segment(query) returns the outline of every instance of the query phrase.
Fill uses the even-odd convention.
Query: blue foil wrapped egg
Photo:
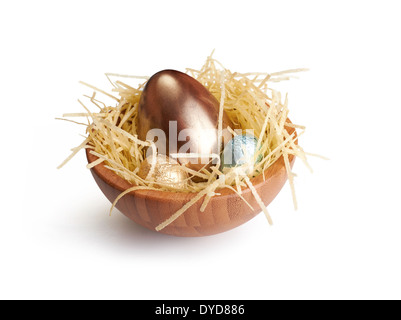
[[[251,169],[254,164],[262,160],[262,155],[259,155],[257,159],[255,159],[255,154],[257,151],[257,145],[258,141],[253,135],[249,134],[243,134],[241,135],[237,135],[228,142],[223,151],[221,158],[221,171],[225,168],[230,168],[242,165],[247,163],[252,164]]]

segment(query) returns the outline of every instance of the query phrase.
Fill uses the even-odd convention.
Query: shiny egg
[[[218,144],[218,129],[219,102],[201,83],[187,74],[173,70],[164,70],[157,73],[150,78],[145,86],[141,96],[138,108],[137,127],[138,137],[142,140],[157,140],[158,153],[165,154],[177,159],[181,164],[185,164],[193,170],[199,170],[205,166],[211,161],[211,157],[200,157],[199,154],[208,155],[218,153],[223,146]],[[229,127],[234,128],[233,124],[225,112],[223,112],[223,129]],[[231,134],[225,129],[222,142],[231,140]],[[196,153],[197,157],[192,158],[176,155],[185,153]],[[164,134],[165,141],[161,138]]]
[[[233,139],[229,141],[225,147],[221,157],[221,170],[224,171],[224,168],[230,168],[245,165],[243,164],[248,164],[249,168],[247,169],[252,172],[254,164],[259,162],[262,160],[262,156],[260,153],[255,160],[255,155],[257,152],[257,147],[258,141],[254,135],[250,134],[243,134],[241,135],[236,135]]]
[[[144,180],[150,179],[150,180],[155,182],[155,186],[174,190],[177,189],[185,189],[187,185],[188,174],[180,164],[174,160],[164,155],[158,154],[154,160],[154,166],[152,170],[152,158],[150,157],[144,160],[141,165],[138,172],[138,176]]]

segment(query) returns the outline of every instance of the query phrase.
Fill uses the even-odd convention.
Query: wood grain
[[[198,201],[176,220],[159,232],[176,236],[187,237],[194,237],[211,235],[221,233],[237,227],[248,221],[261,212],[261,211],[249,188],[243,190],[243,196],[253,207],[254,211],[245,204],[234,191],[226,188],[219,191],[220,195],[213,197],[204,212],[199,212],[204,198]],[[119,200],[116,206],[118,210],[135,222],[153,231],[160,224],[181,208],[197,194],[191,193],[181,193],[165,191],[145,190],[138,190],[129,193]],[[266,207],[270,204],[282,188],[287,179],[287,175],[283,158],[281,157],[264,172],[265,179],[260,175],[251,180]],[[134,186],[107,168],[102,163],[90,169],[96,182],[109,201],[113,202],[119,194]],[[89,153],[90,149],[85,149],[89,164],[99,158]],[[288,155],[292,167],[295,160],[294,155]],[[287,131],[291,134],[296,130],[287,126]]]

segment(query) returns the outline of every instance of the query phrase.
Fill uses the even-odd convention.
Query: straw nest
[[[230,188],[240,196],[243,188],[250,188],[270,224],[272,221],[267,210],[251,182],[252,178],[263,173],[278,159],[283,156],[292,192],[294,205],[297,208],[294,185],[294,174],[291,170],[288,157],[292,154],[298,157],[309,167],[306,154],[296,141],[303,133],[306,127],[286,122],[289,112],[287,94],[283,97],[281,93],[270,87],[271,83],[290,79],[293,73],[306,70],[296,69],[273,73],[242,73],[229,71],[210,55],[200,70],[187,68],[186,72],[205,86],[216,98],[220,103],[218,133],[221,138],[222,113],[223,109],[235,125],[243,131],[251,130],[258,140],[256,157],[262,160],[255,164],[246,163],[241,166],[220,170],[219,155],[217,163],[207,170],[205,169],[195,172],[182,164],[182,170],[187,171],[190,176],[200,176],[202,182],[195,182],[190,178],[183,184],[170,184],[156,183],[149,173],[145,179],[139,175],[139,167],[144,162],[147,148],[153,148],[156,156],[155,144],[151,141],[140,141],[137,136],[137,128],[138,106],[141,94],[148,77],[128,76],[121,76],[114,74],[106,74],[113,86],[113,95],[87,84],[83,83],[94,90],[93,96],[86,96],[97,111],[93,111],[79,100],[86,112],[65,114],[62,119],[86,125],[86,138],[59,167],[60,168],[72,158],[80,149],[89,148],[91,153],[99,158],[86,167],[91,168],[103,162],[107,168],[113,171],[133,185],[116,199],[112,207],[127,193],[140,189],[150,189],[197,193],[195,197],[169,219],[158,226],[157,230],[160,230],[176,219],[198,200],[203,198],[202,212],[212,197],[218,194],[220,188]],[[108,106],[97,98],[97,93],[103,94],[117,101],[115,106]],[[135,87],[127,84],[120,80],[113,81],[109,79],[116,77],[121,78],[131,78],[141,82]],[[72,117],[87,117],[87,124],[74,121]],[[294,127],[298,132],[290,135],[285,128],[287,126]],[[154,170],[155,161],[151,162],[150,171]],[[232,134],[238,134],[237,130],[232,130]],[[210,155],[212,159],[217,155]]]

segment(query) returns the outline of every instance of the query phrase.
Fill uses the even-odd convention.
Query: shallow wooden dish
[[[251,210],[232,190],[226,188],[218,191],[221,195],[215,196],[211,199],[204,212],[199,212],[204,198],[198,201],[176,220],[159,232],[176,236],[189,237],[206,236],[224,232],[239,226],[256,216],[261,211],[249,188],[243,190],[243,196],[255,210]],[[119,200],[116,206],[122,213],[135,222],[153,231],[160,224],[181,208],[197,194],[191,193],[180,193],[164,191],[144,190],[138,190],[129,193]],[[251,180],[265,205],[269,205],[279,192],[287,180],[287,175],[283,158],[281,157],[264,172],[265,179],[260,175]],[[111,203],[115,201],[118,195],[132,186],[131,184],[107,168],[103,164],[99,164],[90,170],[99,187]],[[85,149],[89,164],[99,158],[89,153],[90,149]],[[293,166],[295,159],[294,155],[289,155],[289,163]],[[287,127],[287,131],[291,134],[295,132],[293,128]]]

